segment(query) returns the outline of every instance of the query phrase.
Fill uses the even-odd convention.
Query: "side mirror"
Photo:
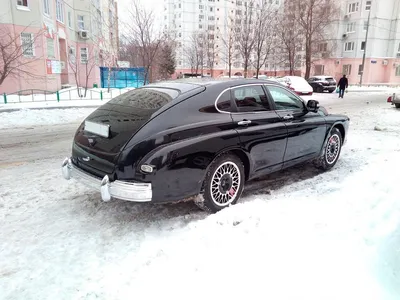
[[[307,109],[312,112],[318,112],[319,108],[319,102],[315,100],[309,100],[307,103]]]

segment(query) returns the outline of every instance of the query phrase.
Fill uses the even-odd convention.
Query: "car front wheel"
[[[245,178],[243,162],[236,156],[232,154],[223,154],[215,159],[210,165],[206,175],[201,193],[194,202],[197,206],[206,211],[214,213],[236,203],[242,194]]]
[[[324,170],[328,170],[334,167],[337,162],[340,155],[342,144],[342,137],[341,132],[335,126],[331,131],[324,149],[322,154],[314,163],[317,168]]]

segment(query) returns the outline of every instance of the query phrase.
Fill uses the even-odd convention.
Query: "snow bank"
[[[20,127],[43,125],[48,125],[66,123],[78,122],[83,121],[85,117],[95,110],[95,108],[71,108],[67,109],[53,109],[49,110],[45,109],[32,110],[28,109],[23,109],[18,111],[8,112],[0,112],[0,129]]]

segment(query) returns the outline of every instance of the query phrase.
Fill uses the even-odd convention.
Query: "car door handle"
[[[293,120],[294,119],[293,115],[287,115],[282,117],[284,118],[282,119],[287,120]]]
[[[243,121],[239,121],[237,124],[241,126],[246,126],[250,124],[251,124],[251,120],[241,120]]]

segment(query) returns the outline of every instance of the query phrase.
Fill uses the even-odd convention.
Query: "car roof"
[[[239,78],[184,78],[186,79],[181,79],[162,81],[143,86],[142,88],[149,88],[154,87],[161,88],[167,88],[179,90],[183,93],[193,90],[200,87],[214,86],[218,86],[218,85],[222,88],[228,88],[232,86],[254,83],[264,84],[268,83],[272,84],[276,84],[276,81],[266,79],[262,79],[246,78],[247,79]]]

